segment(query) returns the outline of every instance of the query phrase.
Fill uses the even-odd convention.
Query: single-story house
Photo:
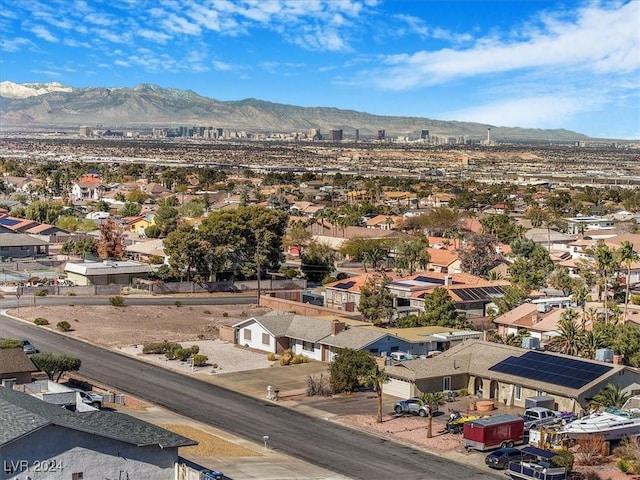
[[[0,349],[0,385],[10,387],[16,384],[25,384],[32,382],[32,374],[39,371],[26,353],[20,348],[8,348],[6,349]]]
[[[497,403],[510,406],[524,407],[526,397],[545,395],[555,397],[557,410],[579,413],[586,409],[588,400],[609,383],[628,390],[640,381],[640,370],[622,365],[602,362],[543,351],[537,351],[479,340],[469,340],[433,358],[410,360],[384,369],[392,380],[383,386],[384,393],[406,398],[426,392],[466,389],[484,399],[490,399]]]
[[[165,254],[164,247],[164,239],[148,239],[150,240],[136,241],[132,244],[125,247],[125,251],[137,261],[142,261],[147,262],[155,258],[153,257],[162,259],[164,263],[168,263],[169,257]]]
[[[0,258],[21,258],[45,256],[49,255],[49,243],[46,241],[27,234],[17,233],[0,233]]]
[[[525,232],[525,238],[533,241],[537,245],[539,245],[551,251],[569,252],[571,249],[570,244],[578,239],[575,235],[569,235],[552,229],[540,228],[533,228]]]
[[[376,356],[384,357],[393,352],[402,352],[415,357],[425,356],[435,351],[443,351],[465,339],[480,338],[481,332],[453,329],[439,326],[398,329],[387,329],[374,326],[367,322],[341,318],[316,318],[299,315],[279,313],[250,318],[233,325],[236,344],[266,352],[279,354],[290,348],[294,354],[303,354],[314,360],[330,362],[339,348],[347,348],[366,351]]]
[[[77,285],[107,285],[111,284],[128,285],[132,284],[134,279],[147,279],[152,269],[149,264],[130,260],[125,261],[104,261],[100,262],[92,261],[86,261],[78,263],[67,262],[64,269],[68,279]]]
[[[0,480],[15,480],[27,478],[45,478],[49,480],[74,480],[94,478],[142,478],[162,480],[175,480],[179,459],[178,452],[180,447],[195,446],[197,442],[126,414],[108,411],[72,412],[53,404],[46,403],[30,395],[0,386],[0,456],[5,462],[0,474]],[[48,468],[44,474],[37,472],[46,464]]]

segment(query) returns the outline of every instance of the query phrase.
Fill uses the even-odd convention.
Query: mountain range
[[[102,125],[113,129],[124,128],[195,126],[206,126],[251,132],[293,132],[319,128],[324,135],[335,129],[342,129],[346,138],[353,137],[357,128],[362,137],[376,136],[379,130],[385,130],[386,137],[399,136],[419,137],[422,130],[429,130],[430,135],[453,137],[463,136],[477,140],[487,138],[487,129],[491,128],[491,139],[501,141],[564,142],[588,139],[585,135],[562,129],[551,130],[496,126],[470,122],[444,121],[418,117],[382,116],[357,111],[326,107],[303,107],[274,103],[250,98],[238,101],[221,101],[201,96],[192,91],[161,87],[150,84],[142,84],[132,88],[73,88],[56,83],[16,83],[4,80],[0,85],[0,124],[5,128],[30,128],[48,126],[62,128],[76,128],[82,125]]]

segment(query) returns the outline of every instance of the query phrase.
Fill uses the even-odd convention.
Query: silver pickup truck
[[[547,425],[561,422],[563,418],[562,413],[542,407],[533,407],[525,410],[522,416],[524,421],[525,432],[527,431],[532,427],[540,425]]]

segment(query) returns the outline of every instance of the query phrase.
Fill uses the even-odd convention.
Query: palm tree
[[[616,259],[611,249],[601,241],[599,241],[593,253],[597,270],[602,274],[602,288],[601,293],[604,292],[605,316],[605,320],[608,324],[609,318],[609,313],[608,308],[605,307],[608,299],[608,278],[616,269]]]
[[[568,308],[562,312],[558,325],[559,335],[555,337],[548,343],[551,350],[565,354],[574,356],[578,354],[580,345],[584,331],[580,329],[576,322],[578,314],[575,310]]]
[[[374,270],[379,270],[379,268],[383,266],[387,258],[386,252],[380,248],[376,247],[372,249],[367,251],[363,255],[362,261],[365,267],[366,272],[366,266],[367,262]]]
[[[605,341],[604,337],[601,332],[597,331],[590,330],[588,331],[584,331],[580,344],[580,355],[585,358],[594,359],[596,351],[601,348],[605,347]]]
[[[589,407],[597,409],[603,407],[614,407],[621,408],[630,396],[630,393],[622,393],[622,387],[610,383],[591,398],[588,402]]]
[[[383,384],[384,384],[390,381],[388,374],[384,370],[380,370],[377,364],[368,374],[364,376],[362,380],[364,385],[375,390],[377,401],[377,423],[382,423],[382,404]]]
[[[625,266],[627,270],[626,277],[625,307],[624,312],[624,318],[626,322],[627,311],[629,299],[630,279],[630,275],[631,265],[635,262],[640,261],[640,255],[634,251],[633,244],[628,241],[623,241],[617,253],[619,259]]]
[[[442,392],[425,392],[420,395],[419,400],[420,406],[428,405],[428,419],[427,434],[427,438],[432,438],[432,425],[433,411],[438,407],[445,404],[444,395]]]

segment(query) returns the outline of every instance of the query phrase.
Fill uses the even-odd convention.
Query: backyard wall
[[[360,319],[363,317],[358,313],[351,313],[318,306],[307,303],[302,303],[282,298],[278,298],[270,295],[261,295],[258,305],[284,312],[292,312],[296,314],[307,316],[337,316],[349,318]]]

